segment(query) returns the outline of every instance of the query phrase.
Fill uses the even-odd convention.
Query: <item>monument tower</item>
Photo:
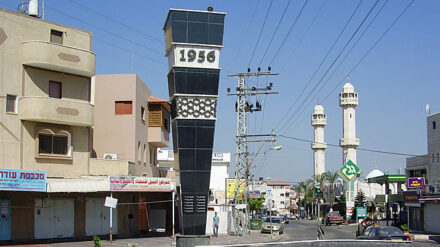
[[[356,136],[356,120],[355,109],[358,104],[358,94],[354,90],[353,85],[348,82],[343,86],[343,92],[339,94],[339,104],[343,109],[343,138],[340,139],[340,146],[343,150],[343,164],[350,160],[355,164],[357,164],[356,149],[359,145],[359,140]]]
[[[326,115],[324,113],[324,108],[319,104],[314,107],[314,111],[312,115],[311,123],[314,128],[314,141],[311,146],[314,152],[314,175],[325,173],[325,152],[327,145],[324,140],[324,128],[327,123],[326,119]]]
[[[212,153],[215,125],[220,71],[219,64],[220,52],[222,45],[225,13],[215,12],[211,6],[207,11],[176,9],[170,9],[164,26],[166,49],[169,67],[168,80],[169,95],[171,104],[173,147],[175,159],[180,171],[180,219],[182,234],[188,236],[205,236]],[[210,242],[196,242],[203,245]],[[179,237],[177,243],[179,247]]]

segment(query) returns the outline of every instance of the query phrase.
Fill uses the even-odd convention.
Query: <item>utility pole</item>
[[[241,235],[248,235],[250,230],[249,225],[249,212],[248,201],[250,172],[250,168],[248,146],[248,142],[275,142],[275,132],[265,135],[248,135],[247,122],[247,112],[251,113],[261,111],[262,107],[261,103],[257,100],[254,107],[253,103],[249,103],[247,97],[260,95],[279,94],[276,92],[268,92],[272,90],[273,83],[269,83],[266,87],[262,88],[253,87],[249,88],[246,87],[246,79],[252,77],[269,76],[278,75],[270,72],[270,66],[267,72],[260,72],[260,68],[258,68],[258,72],[252,74],[248,68],[248,73],[242,73],[228,76],[238,78],[238,85],[236,89],[237,93],[232,95],[230,92],[230,88],[228,88],[228,96],[237,96],[236,106],[237,118],[236,152],[236,159],[235,188],[234,203],[235,207],[240,203],[240,188],[246,189],[242,196],[241,201],[245,205],[244,212],[244,216],[241,221],[242,230],[241,231]],[[236,208],[235,210],[235,235],[240,235],[240,210]],[[248,140],[251,138],[265,136],[272,136],[271,140]]]

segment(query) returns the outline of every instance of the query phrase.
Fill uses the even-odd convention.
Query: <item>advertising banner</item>
[[[260,191],[250,191],[249,194],[249,198],[260,198],[261,196]]]
[[[403,201],[406,203],[419,203],[420,195],[416,192],[418,191],[404,191],[403,194]]]
[[[357,218],[363,218],[367,217],[367,207],[356,207],[356,212]]]
[[[413,178],[408,178],[408,188],[412,189],[415,188],[422,188],[424,185],[424,178],[422,177],[411,177]]]
[[[167,178],[160,178],[138,177],[130,176],[128,177],[109,177],[110,183],[110,191],[127,191],[131,192],[135,191],[146,192],[155,192],[162,191],[166,192],[174,190],[171,183],[171,179]]]
[[[6,169],[0,169],[0,191],[27,191],[42,192],[46,192],[46,181],[47,175],[45,171],[22,170]]]
[[[228,178],[227,180],[226,178],[226,184],[227,196],[226,194],[227,199],[234,199],[235,193],[236,183],[236,179],[232,178]],[[240,179],[240,185],[241,185],[239,190],[240,196],[245,190],[245,181],[244,179]]]

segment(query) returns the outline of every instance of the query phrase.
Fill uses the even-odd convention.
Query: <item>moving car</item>
[[[397,228],[392,226],[369,226],[364,232],[364,233],[358,236],[357,239],[370,240],[382,240],[401,241],[411,241],[410,237],[404,234],[404,232]]]
[[[343,223],[344,222],[344,218],[340,215],[338,211],[334,211],[330,212],[326,215],[325,220],[326,226],[328,226],[332,224],[338,224],[338,225]]]
[[[267,217],[265,221],[262,225],[262,228],[261,233],[268,232],[270,233],[272,229],[272,232],[278,232],[279,234],[283,234],[284,230],[284,225],[282,222],[282,221],[281,217],[277,216],[273,217]]]

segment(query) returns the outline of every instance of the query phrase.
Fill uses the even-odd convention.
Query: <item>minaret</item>
[[[314,111],[312,115],[311,123],[314,128],[314,141],[312,144],[312,148],[314,152],[314,175],[325,173],[325,149],[328,147],[324,140],[324,127],[326,124],[326,116],[324,113],[324,108],[319,104],[314,107]]]
[[[343,109],[343,138],[340,139],[340,145],[343,149],[343,160],[344,164],[349,160],[350,160],[357,165],[356,153],[356,149],[359,145],[359,140],[356,136],[356,123],[355,108],[358,104],[358,94],[354,90],[353,85],[348,82],[343,86],[343,92],[339,94],[339,104]]]

